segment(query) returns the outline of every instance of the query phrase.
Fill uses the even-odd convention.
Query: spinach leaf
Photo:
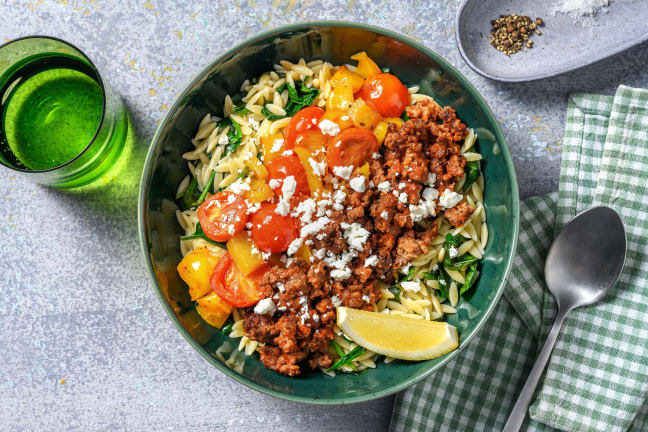
[[[423,272],[422,275],[425,279],[438,280],[439,276],[434,273],[428,272]]]
[[[276,120],[285,117],[292,117],[300,110],[305,107],[310,106],[315,99],[319,95],[319,90],[307,87],[303,81],[300,81],[298,88],[294,87],[287,83],[285,83],[276,90],[280,93],[285,90],[287,90],[289,94],[289,99],[284,108],[286,112],[286,116],[278,116],[272,113],[264,107],[262,110],[262,114],[271,120]]]
[[[395,297],[396,301],[400,301],[401,290],[400,287],[393,285],[388,288],[388,289]]]
[[[196,203],[196,207],[197,206],[203,203],[206,198],[209,191],[212,187],[214,181],[215,175],[215,171],[212,171],[209,180],[207,184],[203,190],[199,198]]]
[[[463,270],[469,265],[477,261],[478,259],[470,254],[466,253],[460,257],[457,257],[453,259],[448,260],[444,260],[444,266],[446,270]]]
[[[246,107],[246,103],[242,102],[241,103],[235,106],[232,110],[235,114],[242,115],[249,113],[249,111]]]
[[[464,242],[464,238],[461,236],[457,236],[447,233],[444,245],[445,252],[444,265],[451,265],[452,259],[450,256],[450,252],[452,248],[458,249],[460,245]]]
[[[365,350],[362,346],[357,346],[348,353],[344,355],[336,362],[326,370],[330,372],[337,369],[351,362],[356,358],[363,354]]]
[[[242,137],[242,132],[239,124],[235,121],[231,119],[228,119],[230,123],[231,127],[227,134],[228,139],[228,143],[223,153],[222,158],[233,152],[238,148],[241,143]]]
[[[463,191],[466,192],[471,185],[479,178],[480,174],[479,166],[478,161],[472,161],[466,163],[465,168],[465,175],[466,177],[463,188]]]
[[[241,179],[245,179],[249,174],[250,170],[250,168],[246,166],[247,167],[242,168],[242,169],[238,176],[237,175],[237,180]]]
[[[382,70],[382,73],[390,73],[391,69],[388,67],[384,67],[380,70]]]
[[[195,207],[197,202],[201,196],[201,192],[198,187],[197,178],[193,177],[188,187],[184,193],[179,196],[178,204],[183,210],[187,210]]]
[[[225,336],[233,331],[233,326],[235,322],[230,318],[226,324],[221,328],[221,331]]]
[[[338,355],[341,359],[344,355],[344,353],[340,347],[335,341],[336,340],[330,340],[331,344]]]
[[[407,121],[409,120],[409,116],[407,114],[406,110],[404,110],[401,115],[400,117],[403,121]]]
[[[473,286],[479,275],[479,271],[477,270],[478,262],[473,262],[469,267],[465,277],[465,283],[461,287],[459,291],[460,296],[467,291]]]
[[[201,238],[211,243],[224,249],[226,249],[225,243],[218,242],[213,240],[206,236],[201,226],[200,222],[196,223],[196,228],[194,234],[179,237],[182,240],[188,240]]]
[[[227,134],[228,142],[223,153],[221,157],[224,157],[236,150],[240,144],[242,139],[242,132],[239,124],[235,121],[230,118],[227,118],[218,123],[219,128],[224,128],[230,126]]]
[[[448,298],[448,291],[452,282],[452,280],[443,267],[444,266],[439,266],[439,285],[440,289],[439,289],[441,296],[440,300]]]
[[[398,280],[398,282],[408,281],[411,280],[414,275],[415,271],[415,269],[412,265],[409,270],[407,275],[402,275]]]

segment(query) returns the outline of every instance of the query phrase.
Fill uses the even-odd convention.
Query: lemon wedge
[[[430,321],[342,307],[337,307],[337,326],[352,340],[359,345],[374,352],[398,359],[409,360],[426,360],[436,358],[458,348],[458,335],[455,327],[444,322]]]

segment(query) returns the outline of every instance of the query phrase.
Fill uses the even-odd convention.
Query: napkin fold
[[[391,431],[432,430],[501,430],[556,315],[555,301],[544,285],[544,259],[553,238],[572,217],[595,205],[607,205],[619,212],[625,224],[628,241],[627,259],[621,278],[605,301],[594,306],[575,310],[567,318],[538,391],[522,429],[529,431],[640,431],[648,428],[648,252],[642,244],[648,236],[648,183],[644,180],[648,173],[648,91],[621,86],[615,96],[572,94],[569,99],[561,166],[559,193],[525,199],[521,204],[518,251],[501,301],[480,333],[455,359],[434,375],[396,396]]]

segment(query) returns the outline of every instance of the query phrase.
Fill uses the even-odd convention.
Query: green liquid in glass
[[[94,78],[80,71],[85,65],[75,64],[80,62],[70,59],[65,59],[61,62],[49,62],[49,68],[37,70],[23,77],[11,91],[4,105],[2,122],[6,141],[13,156],[25,167],[32,170],[44,170],[59,166],[71,160],[84,150],[93,139],[100,125],[104,103],[102,88]]]

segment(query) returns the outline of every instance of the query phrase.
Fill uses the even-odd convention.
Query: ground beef
[[[464,225],[471,215],[474,212],[464,200],[454,207],[446,210],[444,216],[447,221],[452,225],[456,227]]]
[[[267,297],[271,297],[277,309],[273,315],[259,315],[250,311],[245,316],[244,331],[249,338],[264,344],[260,349],[261,360],[266,367],[289,376],[300,374],[306,365],[311,369],[330,366],[335,358],[329,352],[330,341],[334,338],[335,306],[339,304],[358,309],[373,310],[373,305],[380,297],[378,282],[390,283],[397,272],[418,256],[426,253],[438,229],[437,223],[431,220],[414,223],[410,214],[410,206],[419,204],[423,191],[430,186],[430,177],[435,180],[434,187],[441,193],[446,189],[452,189],[464,173],[465,160],[460,153],[461,145],[467,134],[466,126],[457,119],[454,109],[447,107],[443,108],[431,101],[423,101],[407,108],[409,119],[401,127],[390,123],[379,157],[370,159],[367,186],[363,192],[352,190],[349,185],[329,173],[322,179],[326,188],[346,194],[344,206],[327,210],[325,215],[330,221],[324,229],[306,239],[311,251],[324,251],[311,259],[310,264],[298,258],[286,260],[284,265],[272,267],[265,275],[260,289]],[[332,262],[326,258],[342,256],[352,251],[344,233],[352,224],[357,224],[370,233],[362,247],[355,248],[347,265],[348,274],[339,280],[331,278]],[[455,226],[463,224],[473,211],[464,201],[445,212],[446,219]],[[379,190],[376,185],[389,183],[389,191]],[[436,213],[443,210],[437,206]]]

